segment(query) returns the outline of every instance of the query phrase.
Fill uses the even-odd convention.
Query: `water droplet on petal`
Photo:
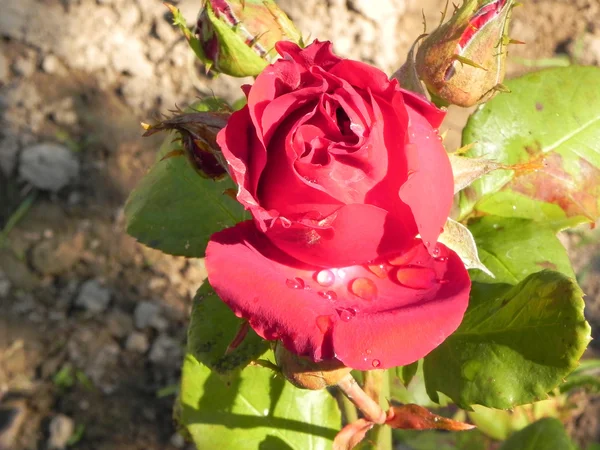
[[[305,285],[304,280],[298,277],[294,277],[296,278],[286,280],[286,284],[289,288],[294,289],[304,289]]]
[[[318,295],[327,300],[336,300],[337,298],[337,294],[333,291],[320,291],[319,290]]]
[[[441,257],[437,258],[437,261],[442,262],[442,263],[447,262],[449,258],[444,256],[445,257]]]
[[[426,289],[431,287],[436,281],[436,275],[433,269],[421,267],[406,267],[397,269],[396,277],[403,286],[414,289]]]
[[[379,278],[383,279],[387,278],[388,274],[387,266],[385,264],[381,263],[381,264],[372,265],[368,265],[366,266],[369,271],[370,271]]]
[[[320,331],[324,334],[329,330],[333,323],[333,322],[332,318],[328,315],[319,315],[316,320],[316,324]]]
[[[425,241],[424,244],[426,247],[430,247],[431,245],[432,244],[428,241]]]
[[[419,246],[415,246],[398,256],[389,260],[389,263],[394,266],[401,266],[405,265],[410,264],[417,254],[419,250]]]
[[[318,284],[322,286],[327,287],[331,286],[335,281],[335,276],[332,271],[324,269],[326,270],[324,270],[319,271],[316,275],[316,280]]]
[[[374,281],[368,278],[361,277],[356,279],[352,281],[349,287],[350,291],[357,296],[366,301],[371,301],[376,298],[378,293],[378,289]]]
[[[442,285],[447,284],[450,282],[449,280],[445,279],[444,279],[437,280],[438,283]]]
[[[381,363],[378,359],[374,359],[372,362],[372,366],[375,368],[379,367],[381,364]]]
[[[341,308],[336,310],[340,318],[343,322],[348,322],[353,318],[355,317],[356,313],[354,310],[345,308]]]
[[[440,248],[436,245],[436,246],[432,251],[432,256],[435,258],[439,257],[439,256],[441,252]]]

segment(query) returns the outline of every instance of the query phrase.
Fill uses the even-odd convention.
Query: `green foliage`
[[[562,450],[575,450],[576,448],[570,440],[561,422],[554,418],[544,418],[532,424],[520,431],[514,434],[501,446],[499,450],[539,450],[543,449]]]
[[[261,367],[248,367],[226,381],[197,360],[192,354],[188,353],[184,361],[179,411],[179,422],[186,427],[197,448],[260,450],[279,450],[330,449],[334,437],[341,426],[341,416],[335,401],[327,390],[311,391],[298,389],[268,369]]]
[[[516,170],[497,170],[483,177],[461,192],[459,204],[460,216],[464,217],[473,211],[501,216],[527,218],[550,224],[556,230],[586,221],[593,221],[600,217],[600,107],[600,90],[587,87],[600,85],[600,67],[570,67],[549,69],[529,74],[506,83],[512,93],[498,95],[472,115],[463,133],[463,145],[474,144],[467,156],[482,157],[506,164],[521,164]]]
[[[462,323],[456,332],[424,359],[424,370],[427,392],[434,401],[438,401],[438,391],[445,394],[461,407],[467,409],[474,404],[503,409],[544,399],[549,391],[557,387],[576,366],[590,339],[590,328],[584,318],[582,292],[574,280],[558,272],[544,271],[529,276],[515,286],[504,284],[487,285],[474,282],[469,306]]]
[[[419,361],[415,361],[414,363],[404,366],[400,366],[396,368],[396,374],[402,383],[406,386],[408,386],[413,378],[417,372],[419,367]]]
[[[494,216],[486,216],[469,222],[469,228],[474,237],[482,263],[494,274],[494,278],[480,271],[471,271],[471,280],[489,283],[501,283],[516,284],[531,274],[547,269],[555,270],[575,279],[566,250],[548,225],[537,223],[527,219],[509,218]]]
[[[232,375],[232,372],[245,367],[251,361],[257,358],[268,349],[268,343],[262,339],[251,329],[248,332],[241,344],[232,351],[226,354],[227,347],[231,344],[244,321],[236,317],[223,301],[216,295],[209,284],[205,282],[203,286],[199,289],[195,297],[191,320],[188,331],[188,351],[200,362],[221,375]]]
[[[162,159],[165,155],[181,148],[179,142],[170,142],[175,136],[170,135],[162,148],[154,165],[131,193],[125,207],[125,214],[127,222],[127,232],[143,244],[170,254],[191,257],[203,257],[208,240],[213,233],[234,225],[247,217],[241,205],[235,200],[224,194],[227,189],[234,189],[234,184],[229,177],[221,181],[215,181],[200,177],[191,166],[185,156],[173,156]]]

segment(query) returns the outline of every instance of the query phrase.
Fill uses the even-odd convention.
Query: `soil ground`
[[[159,0],[3,0],[0,16],[0,230],[9,231],[6,241],[0,232],[0,432],[13,450],[42,450],[52,447],[52,440],[71,436],[71,449],[149,450],[191,448],[175,431],[171,415],[191,298],[205,276],[203,261],[165,256],[138,244],[123,231],[123,205],[128,193],[152,163],[161,138],[142,138],[139,123],[212,93],[232,101],[240,96],[240,80],[206,77],[178,32],[171,25],[166,10]],[[411,43],[423,31],[423,9],[429,29],[436,26],[444,0],[353,0],[303,1],[280,1],[307,36],[333,40],[338,53],[373,63],[390,73],[401,65]],[[600,65],[600,0],[529,0],[515,10],[511,36],[527,43],[510,52],[510,76],[527,71],[551,58],[564,57],[585,64]],[[563,236],[587,297],[587,313],[597,338],[600,333],[600,232],[583,229]],[[25,155],[33,145],[52,143],[69,150],[64,164],[47,170],[64,170],[75,165],[77,175],[55,192],[33,188]],[[582,394],[568,428],[580,444],[600,441],[600,401]],[[446,142],[450,150],[459,146],[459,133],[469,111],[453,110],[444,126],[450,131]],[[193,21],[199,2],[185,0],[178,3],[188,20]]]

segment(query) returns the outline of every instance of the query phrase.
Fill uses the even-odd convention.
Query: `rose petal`
[[[432,103],[420,95],[410,91],[400,88],[404,98],[404,102],[411,108],[419,114],[427,119],[427,120],[433,128],[439,128],[443,121],[446,115],[446,111],[438,108]]]
[[[453,175],[449,159],[439,136],[426,119],[411,107],[408,107],[409,122],[408,135],[408,143],[405,148],[408,165],[409,178],[402,186],[399,191],[400,197],[411,209],[421,236],[426,243],[430,243],[429,247],[430,251],[435,247],[435,243],[449,215],[453,199]]]
[[[280,340],[287,349],[295,353],[308,356],[317,361],[336,357],[348,367],[363,370],[378,368],[382,369],[410,363],[422,357],[437,346],[458,327],[467,305],[470,285],[469,277],[460,260],[453,252],[443,248],[444,258],[430,258],[420,264],[436,272],[439,280],[427,288],[418,290],[405,287],[394,280],[395,268],[391,268],[387,278],[378,278],[367,267],[357,266],[324,268],[299,262],[276,248],[248,221],[214,234],[206,251],[206,264],[210,282],[217,293],[237,315],[248,319],[251,326],[263,338]],[[376,288],[367,298],[351,291],[361,277],[371,280]],[[330,271],[333,276],[323,277],[322,270]],[[423,246],[419,240],[413,244]]]
[[[289,58],[305,67],[309,67],[315,65],[322,66],[326,69],[331,68],[343,59],[333,53],[333,47],[331,41],[322,41],[316,40],[303,49],[296,44],[289,41],[280,41],[275,46],[276,50],[284,59]]]
[[[414,235],[406,232],[405,223],[396,221],[384,210],[373,205],[357,204],[350,204],[338,208],[334,213],[322,220],[316,221],[303,220],[288,225],[276,222],[267,232],[269,239],[278,247],[298,260],[317,266],[330,267],[365,263],[376,259],[384,254],[403,249]]]

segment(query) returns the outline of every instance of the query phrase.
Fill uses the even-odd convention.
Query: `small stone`
[[[65,146],[53,143],[41,143],[27,148],[22,151],[20,159],[19,173],[20,177],[34,186],[40,189],[56,192],[63,188],[79,174],[79,163],[74,153]]]
[[[161,309],[159,305],[149,301],[143,301],[138,303],[134,312],[134,322],[137,329],[144,329],[151,327],[159,331],[164,331],[168,326],[168,322],[161,314]]]
[[[75,427],[74,420],[65,415],[59,414],[52,419],[49,425],[49,434],[50,434],[47,445],[49,450],[62,450],[66,448],[69,440],[73,434]]]
[[[44,58],[42,62],[41,67],[43,71],[49,74],[55,74],[60,70],[61,66],[60,62],[56,56],[52,54],[47,54]]]
[[[155,340],[150,351],[149,360],[154,363],[166,366],[171,366],[175,367],[181,363],[182,351],[180,343],[171,337],[165,334],[161,334]]]
[[[76,299],[75,304],[80,307],[92,313],[101,313],[105,311],[110,303],[111,293],[110,289],[104,286],[97,280],[89,280],[84,282]]]
[[[184,437],[180,434],[178,433],[174,433],[170,439],[170,444],[174,447],[180,449],[184,448],[186,443]]]
[[[149,343],[146,335],[140,332],[132,332],[128,337],[125,346],[126,350],[137,353],[143,354],[147,351],[149,347]]]

